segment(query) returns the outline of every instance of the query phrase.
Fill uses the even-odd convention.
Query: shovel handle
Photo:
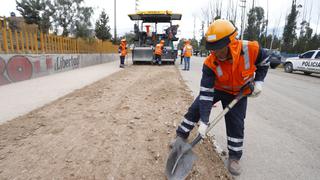
[[[210,123],[209,122],[209,126],[206,131],[206,134],[221,120],[223,116],[229,112],[233,107],[234,106],[238,103],[238,101],[244,97],[243,93],[245,89],[250,88],[251,90],[251,86],[252,82],[250,80],[248,83],[243,86],[240,90],[240,91],[237,95],[233,100],[233,101],[230,102],[222,112],[218,114],[216,118]]]
[[[213,122],[209,124],[209,126],[206,131],[206,134],[212,129],[225,114],[229,112],[232,108],[240,99],[244,97],[243,92],[246,88],[250,87],[251,83],[252,82],[249,82],[241,88],[240,91],[233,101],[217,116]],[[203,139],[201,135],[199,133],[196,138],[190,143],[191,147],[193,147]]]
[[[190,145],[192,146],[190,147],[193,147],[202,140],[202,137],[199,133],[196,138],[192,141]]]

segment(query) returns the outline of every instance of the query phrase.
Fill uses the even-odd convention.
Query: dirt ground
[[[153,66],[142,65],[138,66],[131,66],[84,88],[80,89],[26,115],[0,125],[0,179],[105,179],[109,180],[128,179],[166,179],[164,174],[165,164],[169,151],[168,144],[175,135],[175,130],[185,112],[192,101],[192,98],[177,69],[173,66],[163,66],[159,67]],[[188,179],[230,179],[221,161],[208,141],[196,146],[195,151],[198,158]]]

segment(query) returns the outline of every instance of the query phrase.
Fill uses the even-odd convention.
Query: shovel
[[[192,148],[198,143],[202,140],[202,136],[199,133],[194,140],[190,144],[178,139],[176,139],[180,141],[177,141],[175,146],[170,153],[167,160],[166,169],[165,173],[168,180],[180,180],[185,179],[191,170],[193,165],[193,163],[197,158],[195,154],[193,153]],[[240,91],[233,101],[231,101],[223,111],[219,113],[215,119],[211,122],[210,121],[206,132],[206,134],[221,120],[223,116],[229,112],[237,103],[238,101],[244,97],[243,94],[244,89],[248,88],[249,86],[252,92],[251,83],[252,82],[249,82],[240,89]]]

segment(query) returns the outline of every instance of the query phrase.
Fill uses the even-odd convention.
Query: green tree
[[[43,7],[43,3],[38,0],[21,0],[21,2],[20,2],[17,0],[16,1],[16,8],[20,13],[24,19],[27,24],[40,24],[40,12],[42,11]]]
[[[95,28],[95,33],[97,38],[103,40],[107,40],[111,38],[110,27],[108,24],[109,20],[109,18],[107,14],[106,14],[104,10],[103,10],[100,15],[100,16],[99,20],[96,21]],[[133,39],[132,40],[133,42]]]
[[[57,32],[59,27],[63,28],[62,29],[62,34],[63,36],[67,36],[71,33],[78,37],[84,37],[89,34],[88,33],[91,25],[90,20],[93,9],[90,7],[86,7],[81,4],[85,1],[83,0],[54,0],[53,6],[55,10],[55,12],[53,16],[55,28],[56,33]]]
[[[297,9],[296,8],[296,0],[292,0],[292,2],[291,11],[287,17],[287,20],[284,28],[283,35],[283,39],[282,50],[286,52],[293,52],[293,44],[296,39],[296,21],[298,13]]]
[[[122,38],[121,36],[121,40],[123,38],[125,38],[127,42],[127,44],[131,45],[129,44],[134,44],[134,40],[136,35],[135,33],[125,33],[125,34]],[[111,34],[110,33],[110,37],[109,40],[111,38]]]
[[[34,24],[38,25],[39,30],[43,31],[44,32],[48,32],[51,27],[51,24],[50,19],[54,13],[54,8],[53,8],[50,0],[22,0],[20,1],[16,0],[16,8],[20,13],[24,19],[27,24]]]
[[[79,10],[79,12],[76,17],[75,23],[75,27],[76,28],[72,29],[73,34],[77,37],[88,38],[93,36],[93,30],[90,29],[92,25],[90,20],[91,18],[91,14],[93,13],[93,9],[90,7],[79,7],[78,12]]]
[[[198,40],[194,39],[190,39],[190,44],[192,45],[193,49],[194,50],[198,50],[199,48],[199,44]]]
[[[186,39],[182,38],[181,38],[178,43],[177,47],[178,49],[182,49],[184,47],[184,43]]]
[[[294,46],[294,52],[299,53],[301,53],[312,48],[312,44],[311,46],[312,40],[312,34],[313,30],[310,26],[310,22],[309,24],[306,20],[303,20],[300,24],[301,28],[300,29],[299,38],[297,40],[296,44]]]
[[[244,32],[244,39],[250,40],[254,40],[261,41],[265,27],[266,23],[264,20],[264,9],[261,7],[255,7],[251,8],[248,14],[248,24]]]

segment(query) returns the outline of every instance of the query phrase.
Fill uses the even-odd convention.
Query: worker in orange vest
[[[124,68],[124,64],[125,58],[127,54],[127,49],[126,45],[127,45],[126,39],[121,39],[121,41],[120,45],[118,49],[118,51],[120,58],[120,68]]]
[[[182,141],[186,141],[191,131],[198,122],[199,124],[198,132],[204,139],[206,136],[206,132],[208,125],[210,113],[213,105],[220,100],[224,109],[235,97],[240,92],[240,88],[248,83],[252,83],[251,88],[244,89],[244,94],[250,97],[256,97],[261,94],[263,82],[267,73],[269,65],[269,59],[266,52],[262,48],[256,41],[244,41],[236,39],[237,33],[237,29],[232,23],[227,20],[223,20],[217,19],[208,28],[206,35],[206,49],[211,52],[204,62],[202,70],[202,75],[199,95],[190,107],[184,117],[181,123],[176,130],[177,136],[171,143],[171,147],[179,146]],[[231,174],[238,175],[241,173],[240,160],[242,154],[244,138],[244,120],[246,115],[247,103],[247,96],[244,96],[225,116],[225,121],[227,134],[228,162],[227,167]]]
[[[184,68],[183,70],[189,71],[190,67],[190,60],[192,55],[193,49],[191,45],[189,40],[187,40],[186,39],[184,48],[183,50],[184,60],[185,64],[184,62]]]
[[[161,65],[162,61],[161,63],[161,57],[163,53],[164,47],[164,45],[165,41],[163,40],[161,40],[160,43],[157,44],[154,51],[155,63],[159,65]]]

